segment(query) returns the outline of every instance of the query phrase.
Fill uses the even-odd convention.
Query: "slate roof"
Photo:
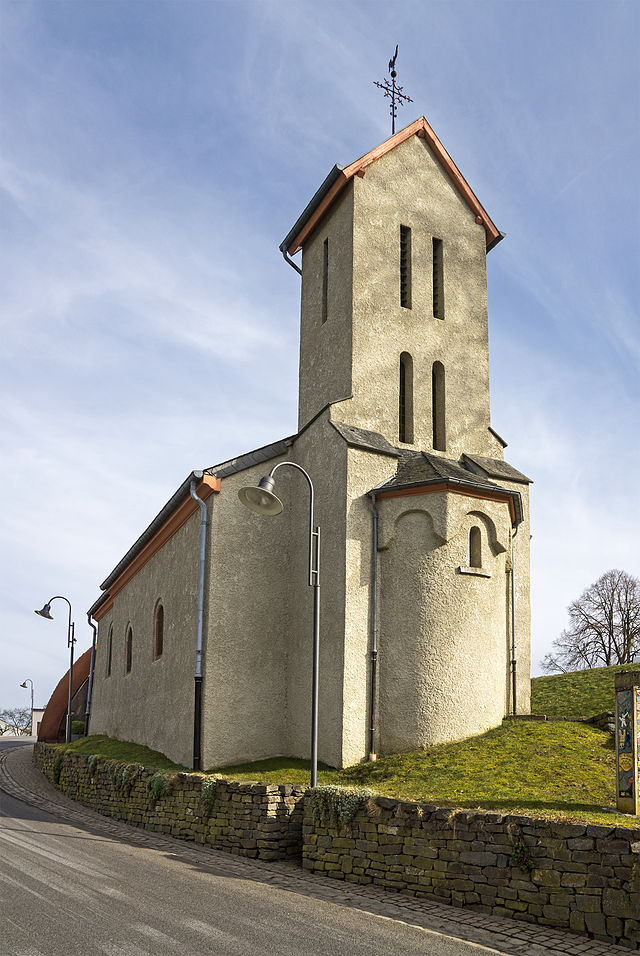
[[[392,481],[385,485],[385,490],[395,487],[403,487],[443,481],[452,481],[485,490],[498,490],[499,486],[493,482],[472,472],[455,461],[425,452],[418,452],[402,451],[396,474]]]
[[[520,493],[502,487],[489,479],[477,474],[455,461],[424,452],[401,451],[396,475],[381,488],[373,489],[368,493],[413,488],[445,482],[468,488],[472,488],[482,492],[500,492],[511,496],[518,525],[523,518],[522,500]],[[493,462],[492,458],[485,461]]]
[[[219,478],[223,478],[251,467],[262,462],[267,461],[284,454],[292,446],[296,436],[294,435],[267,445],[219,464],[205,469],[206,473]]]
[[[378,433],[346,424],[341,422],[331,421],[331,424],[350,446],[385,454],[395,457],[399,457],[401,450],[392,445],[388,440]]]
[[[487,458],[480,456],[464,453],[463,459],[468,460],[473,465],[479,466],[488,476],[499,479],[523,483],[532,483],[532,480],[506,462],[500,460]]]

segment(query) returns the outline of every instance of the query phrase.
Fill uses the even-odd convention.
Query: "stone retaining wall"
[[[339,824],[339,813],[328,814],[314,793],[306,800],[303,830],[303,866],[312,871],[358,883],[373,883],[417,896],[432,897],[457,906],[585,933],[599,940],[618,943],[633,949],[640,948],[640,830],[553,822],[527,817],[488,812],[459,812],[378,797],[364,803],[350,823]]]
[[[242,783],[190,773],[162,773],[135,765],[70,753],[62,754],[53,746],[38,742],[34,748],[34,761],[43,773],[73,799],[104,814],[144,828],[169,834],[182,839],[208,844],[231,853],[267,860],[282,859],[300,855],[304,788],[291,786]],[[203,780],[216,780],[211,784],[206,784],[203,796]]]

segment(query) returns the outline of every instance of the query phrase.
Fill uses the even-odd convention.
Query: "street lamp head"
[[[27,685],[26,680],[19,685],[19,686],[26,689]]]
[[[50,612],[51,608],[50,603],[46,603],[41,610],[35,610],[34,613],[46,619],[53,620],[53,618]]]
[[[259,482],[257,486],[245,486],[239,490],[238,496],[243,505],[253,512],[259,514],[273,516],[280,514],[283,510],[283,505],[279,498],[273,493],[274,479],[270,476],[265,476]]]

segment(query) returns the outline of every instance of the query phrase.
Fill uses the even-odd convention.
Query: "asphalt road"
[[[242,879],[209,862],[195,865],[174,854],[130,844],[97,831],[73,825],[0,792],[0,956],[54,956],[80,954],[122,954],[140,956],[147,954],[283,954],[344,954],[370,956],[397,954],[439,956],[478,956],[498,951],[408,924],[279,888],[255,879]]]

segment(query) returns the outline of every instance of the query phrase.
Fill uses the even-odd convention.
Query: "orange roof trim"
[[[124,569],[103,595],[104,599],[93,615],[94,619],[98,621],[107,614],[113,606],[114,598],[137,573],[186,522],[197,509],[198,505],[191,496],[187,495],[152,537]],[[206,500],[213,492],[220,493],[221,485],[221,479],[205,473],[197,488],[197,493],[201,499]]]
[[[384,490],[375,493],[377,499],[424,495],[443,492],[451,493],[478,499],[506,503],[508,507],[512,523],[516,524],[516,514],[512,496],[509,492],[496,489],[496,491],[478,489],[466,487],[459,487],[448,482],[444,481],[434,484]]]
[[[485,230],[487,251],[502,238],[502,234],[497,228],[439,139],[425,118],[420,118],[342,170],[334,184],[287,248],[287,252],[291,256],[297,253],[351,179],[356,175],[362,177],[369,166],[404,141],[415,135],[426,140],[437,160],[462,198],[474,214],[476,223],[483,225]]]

